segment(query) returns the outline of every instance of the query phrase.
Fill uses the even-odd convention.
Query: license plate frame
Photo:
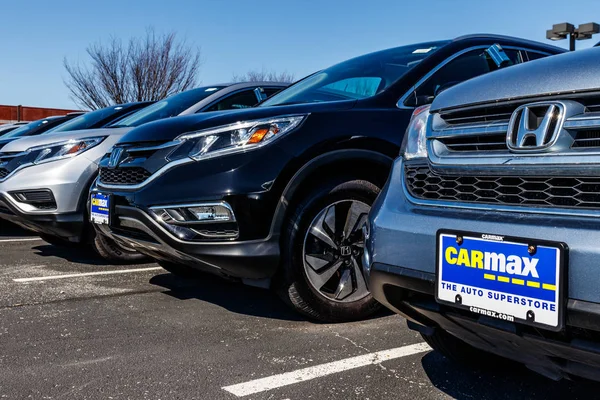
[[[95,192],[90,195],[90,222],[99,225],[110,225],[112,216],[112,197],[110,194],[106,194],[98,192]],[[94,204],[94,200],[106,200],[106,206]]]
[[[484,315],[503,320],[553,331],[561,331],[564,327],[566,303],[566,285],[565,278],[568,265],[568,247],[566,243],[552,241],[486,233],[470,232],[447,229],[439,229],[436,234],[436,261],[435,300],[441,304],[469,311],[477,315]],[[555,304],[556,323],[543,323],[535,321],[535,314],[534,310],[528,310],[526,318],[502,310],[501,306],[490,307],[491,303],[486,301],[484,306],[480,304],[472,304],[473,298],[469,297],[464,305],[461,293],[461,299],[457,298],[453,301],[448,299],[448,287],[442,289],[442,282],[459,285],[461,290],[467,287],[484,291],[485,298],[490,295],[485,292],[492,292],[492,301],[496,293],[510,297],[513,302],[516,296],[520,302],[524,296],[527,303],[530,298],[522,294],[514,294],[515,288],[510,288],[511,292],[500,291],[468,285],[463,282],[444,281],[442,277],[444,264],[449,271],[451,269],[445,261],[443,251],[443,239],[449,240],[448,236],[456,240],[460,236],[461,244],[468,240],[473,240],[486,243],[506,245],[525,247],[532,245],[539,249],[546,251],[556,250],[556,269],[554,273],[555,298],[551,303]],[[535,288],[529,287],[529,282],[519,277],[518,281],[525,282],[518,285],[522,285],[529,292]],[[541,299],[533,297],[534,305],[536,300],[542,301]],[[530,319],[530,312],[534,312],[533,319]],[[468,268],[477,271],[483,268]],[[540,290],[544,285],[540,282]],[[513,317],[512,321],[506,317]],[[514,310],[514,304],[510,304]],[[500,273],[496,275],[505,275]]]

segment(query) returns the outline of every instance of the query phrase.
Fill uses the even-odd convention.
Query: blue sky
[[[600,0],[584,0],[574,2],[551,0],[432,0],[428,1],[384,0],[357,1],[353,0],[320,1],[306,0],[185,0],[106,0],[100,1],[46,0],[2,1],[0,24],[1,47],[0,78],[0,104],[17,104],[51,107],[75,107],[64,84],[63,57],[73,61],[87,62],[85,49],[91,43],[108,39],[112,35],[124,38],[143,35],[147,26],[152,26],[159,32],[175,31],[190,43],[200,47],[204,63],[200,75],[201,84],[208,84],[229,81],[233,74],[241,74],[251,69],[286,70],[299,78],[317,70],[358,55],[381,49],[417,42],[450,38],[469,33],[495,33],[513,35],[546,42],[545,32],[552,24],[567,21],[577,24],[600,20]],[[578,48],[588,47],[600,40],[598,34],[594,39],[578,43]],[[563,41],[555,44],[565,47],[567,43]]]

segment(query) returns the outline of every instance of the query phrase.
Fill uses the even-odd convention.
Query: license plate
[[[90,222],[98,224],[110,224],[110,196],[99,193],[92,193],[91,195],[90,218]]]
[[[563,278],[567,248],[565,244],[497,235],[446,231],[438,231],[437,250],[436,300],[441,303],[468,310],[474,313],[507,321],[531,325],[552,330],[560,330],[563,325]]]

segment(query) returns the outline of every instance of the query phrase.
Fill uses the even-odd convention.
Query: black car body
[[[440,91],[451,85],[497,68],[486,55],[486,48],[499,44],[515,63],[563,52],[555,47],[508,37],[478,35],[387,50],[356,58],[308,77],[271,98],[257,108],[224,114],[217,113],[177,118],[145,125],[130,132],[115,146],[112,154],[101,162],[100,175],[91,193],[110,197],[110,219],[95,228],[119,243],[156,258],[168,269],[177,270],[175,263],[210,271],[261,285],[275,284],[284,299],[309,316],[325,320],[359,319],[374,311],[377,305],[366,290],[357,261],[361,252],[360,225],[388,175],[392,160],[397,156],[404,132],[416,105],[428,102]],[[301,265],[308,230],[315,231],[311,220],[325,219],[328,212],[346,215],[346,225],[330,235],[336,236],[335,254],[329,254],[310,238],[315,254],[311,260],[327,269],[334,263],[336,268],[343,264],[344,270],[321,273],[322,269],[314,268],[316,281],[331,276],[326,282],[307,284],[307,276]],[[245,128],[254,136],[263,129],[272,140],[264,145],[240,146],[232,155],[228,148],[196,157],[197,161],[187,156],[193,149],[203,147],[213,131],[227,132],[229,140],[216,136],[217,146],[246,133]],[[212,221],[198,221],[212,212]],[[276,135],[292,126],[288,134]]]

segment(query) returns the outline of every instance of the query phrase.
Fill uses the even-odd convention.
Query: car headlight
[[[412,116],[402,142],[401,151],[401,155],[407,160],[418,158],[427,158],[426,139],[426,135],[427,125],[430,114],[429,111],[431,106],[427,105],[415,109]]]
[[[293,115],[238,122],[233,124],[184,134],[179,136],[175,140],[187,143],[176,150],[168,157],[172,160],[186,156],[197,161],[233,153],[243,152],[259,148],[272,142],[293,130],[300,125],[307,115]]]
[[[46,145],[29,148],[26,152],[28,153],[28,158],[32,164],[39,164],[66,158],[74,157],[84,152],[101,143],[106,137],[91,137],[93,138],[75,139],[61,142],[51,143]]]

